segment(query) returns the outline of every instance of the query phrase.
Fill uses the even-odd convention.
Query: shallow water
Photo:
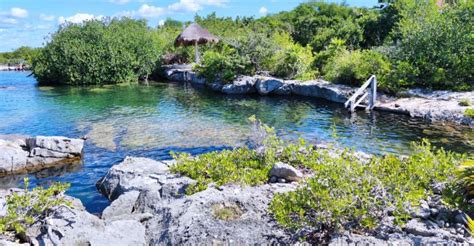
[[[338,104],[312,98],[237,96],[227,96],[177,83],[153,83],[148,86],[136,85],[77,88],[65,87],[57,88],[36,86],[36,80],[23,72],[0,72],[0,134],[53,135],[75,137],[88,136],[84,151],[85,155],[82,165],[51,169],[30,175],[34,184],[46,184],[52,181],[70,182],[72,186],[68,194],[80,198],[90,212],[99,213],[109,202],[96,191],[95,184],[112,165],[119,163],[125,156],[143,156],[155,159],[170,159],[169,151],[184,151],[197,154],[232,146],[244,144],[250,134],[250,127],[247,118],[253,115],[275,128],[280,136],[292,140],[302,137],[311,142],[336,142],[341,145],[376,154],[387,152],[406,154],[410,152],[410,142],[426,138],[436,145],[458,152],[474,152],[474,133],[472,128],[428,123],[422,120],[396,114],[359,112],[351,116]],[[17,186],[23,176],[0,178],[0,187]]]

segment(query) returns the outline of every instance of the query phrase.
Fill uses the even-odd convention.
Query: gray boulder
[[[52,214],[42,221],[33,225],[27,230],[27,234],[32,240],[34,245],[146,245],[145,238],[145,227],[137,221],[131,220],[122,220],[106,222],[91,214],[85,211],[77,210],[63,206],[55,209]]]
[[[82,151],[84,146],[84,140],[80,139],[73,139],[64,137],[54,136],[52,137],[38,136],[33,138],[28,138],[26,141],[28,148],[31,150],[38,148],[52,151],[56,152],[69,154],[78,156],[82,155]]]
[[[270,177],[275,177],[278,179],[282,179],[290,181],[297,181],[304,177],[303,176],[303,175],[300,171],[293,167],[285,163],[279,162],[275,163],[269,173]]]
[[[256,187],[249,187],[227,186],[217,188],[211,187],[201,192],[178,199],[164,200],[160,198],[159,192],[150,190],[141,193],[134,211],[141,213],[150,213],[155,214],[153,218],[145,222],[147,229],[147,237],[149,245],[209,245],[213,244],[226,245],[288,244],[291,240],[290,235],[274,221],[268,211],[268,206],[275,192],[285,192],[293,190],[297,187],[289,184],[273,184]]]
[[[29,153],[20,146],[13,142],[7,141],[0,139],[0,174],[3,174],[13,172],[16,170],[26,169],[27,161]]]
[[[100,192],[106,196],[112,201],[116,199],[121,195],[129,191],[160,190],[165,197],[179,197],[183,196],[187,186],[195,182],[191,179],[174,174],[169,173],[169,165],[173,165],[173,162],[162,162],[144,158],[126,157],[123,162],[112,167],[103,178],[98,181],[96,185]]]
[[[294,83],[292,90],[292,94],[304,96],[316,97],[325,99],[334,102],[344,103],[348,99],[347,95],[347,90],[343,90],[343,86],[334,84],[324,81],[317,80],[319,81],[307,81],[298,83]]]
[[[18,173],[21,172],[34,171],[48,167],[76,162],[82,158],[82,153],[84,145],[84,140],[80,139],[73,139],[62,137],[45,137],[41,136],[30,138],[22,136],[8,136],[2,135],[0,141],[0,174]]]
[[[239,76],[230,84],[226,84],[222,87],[221,91],[226,94],[244,94],[255,93],[256,91],[255,87],[254,87],[257,82],[257,78],[249,76]]]
[[[283,81],[278,79],[272,78],[263,77],[263,78],[258,79],[255,85],[255,87],[257,91],[260,95],[267,95],[275,91],[284,85],[284,83]]]

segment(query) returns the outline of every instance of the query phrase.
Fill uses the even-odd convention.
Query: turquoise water
[[[30,175],[34,184],[47,184],[53,181],[70,182],[72,186],[68,193],[81,199],[89,211],[99,213],[109,202],[96,191],[95,184],[112,165],[119,163],[125,156],[142,156],[157,159],[170,159],[169,151],[185,151],[196,154],[238,145],[245,144],[251,132],[247,118],[253,115],[275,128],[280,136],[291,141],[301,136],[311,142],[333,142],[375,154],[387,152],[406,154],[410,151],[410,142],[426,138],[436,145],[459,152],[474,152],[474,134],[471,128],[427,123],[422,120],[410,118],[406,116],[387,113],[373,113],[359,112],[352,116],[340,105],[312,98],[237,96],[228,96],[178,83],[153,83],[148,86],[142,85],[112,86],[99,88],[37,87],[35,79],[22,72],[0,72],[0,134],[57,135],[72,137],[87,136],[83,164],[46,170]],[[17,186],[23,176],[0,178],[0,187]]]

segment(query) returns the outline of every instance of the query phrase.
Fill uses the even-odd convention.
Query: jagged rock
[[[133,190],[125,193],[112,202],[102,213],[102,219],[109,220],[113,220],[123,215],[128,215],[132,213],[133,209],[133,207],[140,193],[141,192],[137,191]]]
[[[173,164],[173,162],[161,162],[145,158],[140,158],[126,157],[124,161],[121,163],[112,167],[103,178],[98,181],[96,185],[99,190],[111,200],[115,200],[121,195],[129,191],[141,191],[153,189],[154,190],[161,190],[163,197],[179,197],[183,196],[187,186],[195,182],[191,179],[170,173],[168,166]]]
[[[145,191],[141,193],[134,211],[141,213],[147,212],[156,215],[146,222],[148,243],[152,245],[181,245],[194,244],[198,245],[223,244],[241,245],[258,244],[287,244],[290,240],[290,235],[274,221],[268,211],[268,206],[275,192],[285,192],[294,190],[297,186],[286,184],[275,184],[256,187],[223,186],[218,189],[213,187],[186,197],[168,200],[161,199],[159,192],[151,190]],[[220,216],[220,209],[227,209],[233,213],[224,218]]]
[[[38,136],[33,138],[28,138],[26,141],[28,147],[31,150],[38,147],[44,149],[64,153],[75,155],[81,155],[83,148],[84,144],[84,140],[80,139],[72,139],[70,138],[53,136],[53,137]]]
[[[8,173],[13,172],[17,170],[25,169],[27,164],[28,154],[22,147],[13,142],[2,140],[0,138],[0,174]]]
[[[285,163],[280,162],[276,163],[275,163],[269,173],[270,176],[274,176],[277,177],[279,182],[282,180],[286,183],[286,180],[291,181],[296,181],[300,180],[303,176],[301,172],[295,168]]]
[[[224,93],[229,94],[247,94],[256,92],[255,85],[257,81],[257,78],[249,76],[239,76],[230,84],[226,84],[222,87],[221,91]]]
[[[411,219],[405,226],[405,231],[409,233],[413,234],[417,236],[422,236],[427,237],[436,235],[434,231],[429,229],[426,224],[416,219]]]
[[[36,223],[27,230],[27,234],[32,240],[34,245],[54,245],[58,242],[62,245],[146,245],[145,238],[145,227],[139,222],[132,220],[122,220],[106,222],[87,212],[76,210],[63,206],[55,209],[51,215],[46,218],[43,222]]]
[[[73,139],[62,137],[45,137],[41,136],[30,138],[22,136],[5,136],[4,134],[0,140],[0,174],[5,174],[30,171],[31,170],[36,170],[51,166],[69,163],[78,161],[82,156],[82,152],[84,144],[84,140],[80,139]]]
[[[335,85],[325,81],[306,81],[299,83],[295,83],[293,87],[292,94],[322,98],[331,101],[335,102],[344,103],[348,98],[343,92],[340,88],[345,87],[341,85]]]
[[[284,82],[281,80],[273,78],[267,78],[263,77],[263,78],[258,79],[255,85],[257,92],[261,95],[267,95],[275,91],[284,85]]]

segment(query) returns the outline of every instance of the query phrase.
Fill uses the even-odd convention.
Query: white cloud
[[[125,4],[131,1],[129,0],[109,0],[109,2],[116,4]]]
[[[259,13],[262,15],[267,15],[268,13],[268,9],[266,7],[262,6],[259,10]]]
[[[165,24],[165,20],[161,19],[163,20],[159,20],[158,24],[159,26],[163,26]]]
[[[55,20],[55,16],[53,15],[47,15],[42,13],[42,14],[39,15],[39,17],[41,20],[48,21],[53,21]]]
[[[203,9],[204,6],[225,6],[223,5],[229,1],[227,0],[179,0],[179,2],[174,3],[168,6],[168,9],[172,11],[181,12],[196,12]]]
[[[77,24],[81,23],[85,21],[96,19],[100,19],[104,17],[105,16],[99,15],[100,16],[95,16],[91,14],[83,13],[78,13],[72,16],[66,17],[61,16],[59,17],[58,18],[58,22],[59,24],[68,23],[72,23]]]
[[[28,11],[25,9],[20,8],[16,7],[14,7],[10,9],[10,14],[12,17],[19,18],[26,18],[28,15]]]
[[[152,6],[147,4],[143,4],[140,8],[139,7],[138,14],[143,17],[156,17],[162,15],[166,12],[164,8]]]
[[[18,21],[16,19],[10,18],[0,18],[0,23],[5,24],[9,24],[11,25],[18,24]]]

